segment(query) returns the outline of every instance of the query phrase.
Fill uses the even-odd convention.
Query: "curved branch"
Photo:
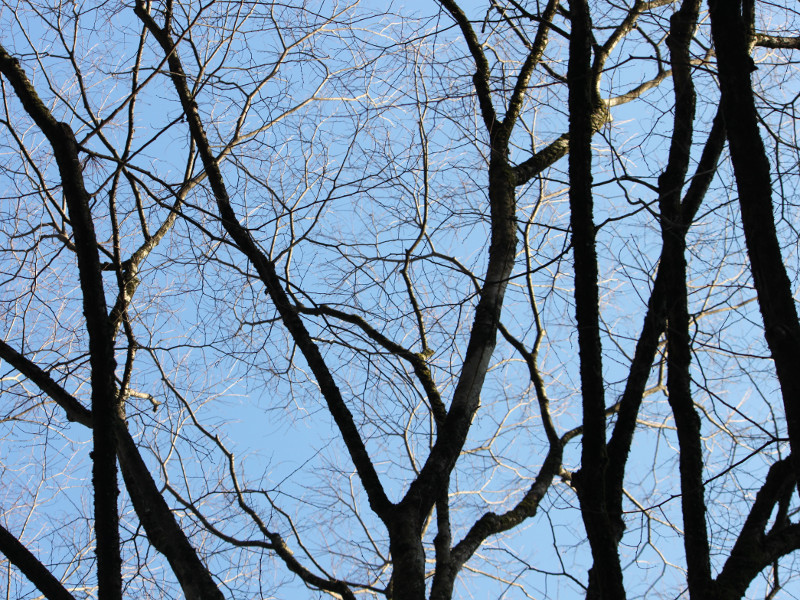
[[[718,576],[713,583],[714,597],[722,600],[742,598],[754,578],[779,557],[800,548],[800,524],[780,523],[778,519],[770,532],[765,531],[775,507],[787,494],[791,492],[796,480],[791,457],[773,463],[768,472],[764,483],[758,492],[745,522],[730,554]]]
[[[760,125],[751,82],[751,73],[754,67],[747,45],[747,34],[740,0],[710,0],[711,29],[718,59],[722,106],[726,121],[737,125],[728,129],[728,139],[739,196],[742,223],[754,282],[764,325],[764,334],[773,359],[781,391],[796,474],[800,476],[800,371],[797,367],[797,358],[800,354],[800,324],[790,281],[784,263],[775,223],[770,165],[759,129]]]
[[[473,80],[484,124],[489,133],[493,132],[498,122],[493,104],[490,83],[491,69],[481,44],[467,16],[454,0],[439,0],[440,4],[445,8],[455,21],[462,33],[466,42],[476,67]]]
[[[425,392],[431,407],[436,422],[441,423],[446,416],[446,408],[427,364],[424,353],[416,353],[409,350],[380,333],[363,318],[325,305],[320,305],[315,307],[296,306],[296,310],[302,314],[326,316],[332,317],[356,326],[372,340],[378,344],[391,354],[408,362],[412,367]]]

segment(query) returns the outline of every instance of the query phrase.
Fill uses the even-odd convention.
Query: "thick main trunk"
[[[580,501],[582,515],[593,558],[593,566],[589,573],[589,597],[604,600],[625,598],[621,567],[617,547],[620,532],[615,529],[609,517],[605,488],[605,473],[608,461],[605,434],[605,402],[602,363],[602,345],[600,340],[598,273],[593,215],[591,139],[594,131],[593,116],[596,99],[591,68],[592,27],[588,3],[584,0],[571,0],[570,5],[572,27],[571,31],[568,72],[569,98],[569,131],[571,151],[569,156],[570,208],[575,280],[575,308],[578,336],[583,417],[581,468],[574,478]]]
[[[389,525],[390,547],[392,562],[392,586],[389,600],[424,600],[426,591],[425,572],[425,554],[421,539],[421,521],[415,511],[411,510],[397,512]]]
[[[782,394],[795,471],[800,477],[800,370],[796,366],[800,353],[800,325],[790,282],[785,268],[775,225],[770,166],[759,130],[759,121],[750,76],[755,67],[748,51],[747,30],[743,17],[741,0],[710,0],[711,28],[717,56],[723,111],[728,126],[728,140],[739,196],[742,220],[753,279],[765,328],[765,337],[773,358]]]

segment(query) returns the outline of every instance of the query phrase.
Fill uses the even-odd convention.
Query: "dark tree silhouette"
[[[372,597],[400,600],[461,598],[789,598],[798,574],[800,449],[800,329],[794,297],[800,265],[794,191],[800,183],[795,109],[799,13],[793,4],[695,0],[439,3],[420,10],[363,3],[135,2],[131,4],[22,3],[2,6],[0,150],[0,329],[2,579],[10,598],[205,598]]]

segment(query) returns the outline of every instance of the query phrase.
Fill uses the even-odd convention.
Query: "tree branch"
[[[76,600],[73,596],[63,585],[17,538],[0,524],[0,551],[25,575],[48,600]]]
[[[264,284],[284,324],[300,349],[313,372],[359,475],[369,499],[370,505],[380,518],[388,521],[392,507],[350,412],[318,348],[288,297],[273,264],[258,246],[245,227],[241,225],[232,207],[225,183],[218,162],[211,149],[197,105],[188,87],[186,75],[175,44],[168,30],[159,27],[148,11],[144,2],[136,1],[135,13],[158,42],[167,57],[172,81],[186,116],[192,137],[196,145],[216,200],[222,225],[253,266]]]
[[[23,107],[48,139],[56,160],[73,231],[89,346],[91,371],[93,427],[93,450],[92,454],[98,584],[100,600],[116,600],[122,597],[121,563],[117,501],[118,496],[116,455],[113,423],[117,417],[118,403],[116,394],[114,345],[113,332],[107,309],[98,248],[90,207],[90,197],[84,185],[82,167],[78,157],[78,147],[73,131],[67,123],[58,122],[39,97],[17,60],[9,55],[4,47],[0,46],[0,72],[8,79]]]
[[[728,139],[739,196],[742,222],[754,282],[765,329],[765,337],[773,358],[781,390],[796,475],[800,476],[800,371],[797,367],[797,358],[800,354],[800,324],[792,292],[792,285],[785,268],[774,220],[770,166],[759,130],[760,125],[751,82],[751,73],[755,65],[748,51],[746,29],[743,17],[741,0],[710,0],[711,28],[718,60],[723,112],[727,123],[737,125],[728,129]]]

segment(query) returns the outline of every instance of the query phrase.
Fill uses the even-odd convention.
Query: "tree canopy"
[[[408,600],[464,598],[689,598],[693,599],[794,598],[800,564],[800,328],[795,299],[800,278],[797,116],[800,13],[794,3],[747,0],[570,0],[404,3],[139,0],[118,3],[21,0],[0,5],[0,583],[14,599],[322,598]]]

